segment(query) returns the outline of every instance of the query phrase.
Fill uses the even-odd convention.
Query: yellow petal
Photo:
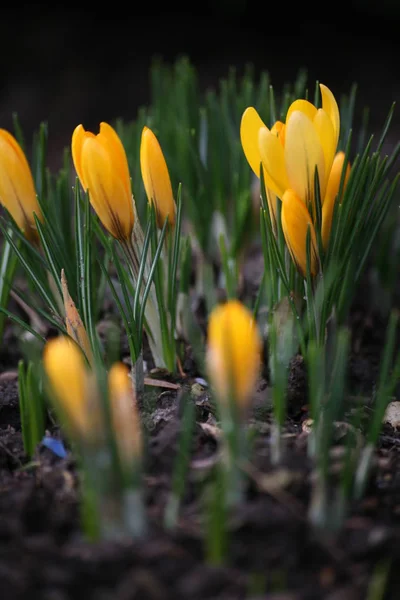
[[[340,131],[340,115],[338,106],[335,98],[333,94],[329,88],[323,84],[320,84],[320,88],[322,99],[322,108],[328,115],[331,120],[333,126],[335,138],[335,149],[336,149],[338,142]]]
[[[76,344],[69,337],[61,336],[47,342],[44,350],[43,359],[44,368],[57,404],[58,404],[69,425],[72,430],[84,435],[88,429],[87,390],[87,374],[84,356]]]
[[[307,204],[314,206],[314,189],[315,169],[317,168],[320,182],[323,182],[325,177],[324,154],[318,135],[311,120],[302,112],[297,111],[293,111],[286,125],[285,160],[287,175],[289,182],[288,187],[292,188],[301,200]]]
[[[15,138],[6,130],[0,128],[0,201],[7,209],[20,229],[24,232],[27,237],[33,239],[36,235],[36,227],[33,214],[35,214],[42,222],[43,218],[37,198],[32,174],[26,158],[20,146]]]
[[[112,157],[113,167],[118,174],[119,178],[124,186],[125,187],[126,195],[132,196],[130,177],[127,158],[123,145],[116,131],[108,124],[104,122],[100,122],[100,132],[97,136],[98,141],[107,149],[108,154]]]
[[[259,141],[259,150],[262,162],[265,172],[265,180],[266,186],[276,194],[280,199],[285,191],[289,186],[288,179],[286,172],[284,149],[280,141],[277,136],[272,134],[266,127],[262,127],[259,131],[258,137]]]
[[[261,128],[267,128],[254,107],[248,107],[244,112],[242,116],[240,128],[240,135],[242,147],[247,160],[252,169],[258,178],[260,175],[260,169],[261,157],[259,147],[259,140],[258,135]]]
[[[98,137],[86,137],[82,144],[80,161],[83,180],[89,191],[89,198],[92,205],[106,229],[117,239],[125,240],[130,238],[134,222],[133,201],[130,191],[130,184],[128,192],[126,182],[119,171],[118,164],[119,158],[110,153],[108,145],[104,142],[104,138],[99,140]]]
[[[287,124],[293,112],[298,111],[302,112],[306,116],[307,116],[312,122],[314,118],[317,111],[316,107],[310,102],[306,100],[302,99],[296,99],[290,106],[287,112],[286,119],[286,124]]]
[[[327,248],[330,236],[334,208],[338,193],[344,164],[345,154],[344,152],[340,152],[335,155],[332,167],[322,208],[322,230],[321,232],[324,249]],[[343,190],[344,191],[350,175],[350,165],[348,162],[346,169]]]
[[[108,375],[109,396],[112,422],[113,422],[113,429],[116,435],[116,440],[121,459],[125,465],[129,468],[133,461],[141,457],[142,451],[142,438],[139,413],[132,383],[127,366],[122,363],[115,363],[111,368]]]
[[[288,189],[283,196],[281,217],[282,221],[282,228],[288,249],[295,264],[300,273],[305,277],[307,272],[307,235],[308,229],[310,229],[311,241],[311,257],[310,272],[312,276],[316,275],[318,271],[318,257],[316,237],[314,227],[309,213],[304,203],[293,190]]]
[[[324,197],[326,186],[326,179],[330,173],[336,149],[336,145],[337,143],[331,119],[323,109],[319,109],[315,115],[313,123],[318,135],[324,154],[324,163],[325,167],[324,171],[325,175],[324,180],[320,180],[321,197]]]
[[[142,132],[140,150],[140,161],[142,177],[148,201],[154,203],[156,209],[157,219],[157,224],[160,229],[163,227],[167,215],[170,227],[175,225],[176,207],[167,165],[160,145],[157,138],[149,128],[145,126]]]
[[[90,132],[86,132],[82,125],[80,123],[75,129],[72,136],[71,149],[72,157],[75,169],[79,179],[82,186],[85,191],[87,190],[87,186],[84,180],[82,166],[81,162],[82,156],[82,149],[84,141],[89,137],[95,138],[96,136]]]
[[[236,401],[240,409],[244,409],[249,403],[259,374],[262,345],[261,338],[251,312],[237,300],[232,300],[216,307],[211,313],[208,325],[207,360],[207,367],[211,382],[217,394],[219,400],[226,405],[230,403],[230,393],[234,394],[232,400]]]

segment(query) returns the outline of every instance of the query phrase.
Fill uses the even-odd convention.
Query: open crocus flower
[[[142,132],[140,150],[140,161],[142,177],[148,201],[155,204],[158,226],[161,230],[168,215],[168,224],[173,227],[175,223],[176,209],[168,168],[160,145],[152,130],[145,126]]]
[[[263,122],[253,107],[247,108],[242,117],[241,130],[242,145],[247,159],[254,172],[259,176],[260,163],[262,163],[264,179],[267,189],[281,199],[288,189],[292,190],[309,211],[315,225],[315,173],[318,173],[323,215],[325,214],[322,237],[325,248],[328,243],[334,205],[340,182],[344,159],[343,153],[336,155],[340,129],[340,118],[338,106],[332,93],[325,85],[321,84],[322,108],[317,109],[311,102],[301,99],[295,100],[288,109],[285,124],[277,122],[270,130]]]
[[[0,202],[9,212],[18,226],[28,239],[33,240],[37,240],[37,234],[34,213],[41,222],[43,218],[37,198],[33,178],[29,165],[22,149],[15,138],[6,130],[0,128]]]
[[[85,130],[82,125],[78,125],[73,132],[72,141],[72,157],[77,174],[84,190],[89,192],[89,199],[105,228],[117,239],[121,241],[126,241],[130,240],[134,224],[134,218],[133,201],[127,157],[121,141],[114,129],[103,121],[100,125],[100,133],[96,135]]]

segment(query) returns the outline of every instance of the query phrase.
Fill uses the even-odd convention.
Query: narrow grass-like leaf
[[[55,263],[53,251],[53,247],[50,247],[47,238],[46,234],[42,225],[38,218],[34,215],[36,226],[42,247],[46,257],[49,271],[52,277],[57,290],[62,298],[62,293],[60,280],[61,272],[62,267]]]
[[[45,302],[55,314],[58,314],[59,310],[57,305],[55,301],[48,292],[43,284],[40,280],[36,272],[29,263],[28,261],[9,233],[0,222],[0,228],[3,232],[5,237],[13,249],[24,268],[33,282],[35,286]]]
[[[168,305],[171,318],[171,330],[175,331],[177,296],[178,291],[177,278],[178,268],[180,253],[181,236],[182,220],[182,191],[181,184],[179,184],[177,196],[177,214],[174,235],[174,241],[171,265],[169,276],[169,300]]]
[[[146,302],[152,285],[155,271],[162,249],[167,229],[167,218],[160,234],[157,247],[154,255],[147,282],[143,293],[142,304],[139,318],[138,327],[142,327],[144,322],[144,318]]]
[[[44,343],[46,342],[46,338],[41,335],[16,315],[15,315],[3,307],[0,306],[0,312],[3,313],[12,321],[34,336],[37,339]]]
[[[205,542],[206,550],[205,549],[207,563],[215,566],[222,565],[225,561],[227,557],[229,537],[228,530],[228,513],[226,501],[226,477],[225,470],[218,464],[215,469],[213,480],[210,484],[207,493],[206,507],[204,508],[206,536]]]
[[[3,251],[0,264],[0,307],[7,307],[11,289],[18,264],[18,258],[7,239],[5,239],[3,243]],[[5,317],[4,313],[0,313],[0,348],[2,345],[5,323]],[[8,231],[12,238],[12,228]]]

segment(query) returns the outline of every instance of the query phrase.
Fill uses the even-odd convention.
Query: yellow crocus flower
[[[133,199],[127,158],[122,142],[114,129],[104,121],[100,125],[100,132],[96,135],[85,130],[82,125],[78,125],[73,132],[72,141],[72,156],[76,172],[84,190],[89,192],[89,197],[91,204],[106,229],[117,239],[121,241],[130,241],[134,223]]]
[[[168,168],[159,142],[152,130],[145,126],[142,131],[140,150],[140,161],[142,178],[149,203],[153,203],[156,209],[157,225],[161,230],[168,215],[168,224],[173,227],[175,223],[176,209]]]
[[[207,368],[210,379],[220,401],[228,405],[231,393],[235,401],[242,410],[248,405],[259,374],[262,345],[261,337],[251,312],[241,303],[237,300],[231,300],[214,308],[210,316],[208,326],[207,355]]]
[[[310,272],[313,277],[317,274],[319,266],[316,236],[311,217],[303,201],[297,195],[295,191],[289,189],[283,194],[282,201],[282,211],[281,215],[282,221],[282,228],[285,238],[286,244],[293,260],[301,274],[306,278],[307,268],[307,233],[309,228],[311,237],[311,257]]]
[[[332,93],[326,85],[320,84],[322,100],[322,108],[318,109],[310,101],[299,99],[294,101],[288,109],[285,124],[279,122],[270,129],[264,124],[253,107],[247,108],[242,118],[242,129],[241,136],[243,149],[252,168],[261,161],[263,165],[266,184],[280,199],[288,188],[292,189],[302,201],[313,206],[314,202],[314,181],[316,168],[318,173],[322,202],[324,202],[327,185],[338,143],[340,128],[340,118],[338,106]]]
[[[120,456],[124,464],[128,466],[134,461],[140,458],[142,453],[142,439],[140,423],[140,419],[135,397],[134,390],[127,366],[122,363],[118,362],[113,364],[108,374],[109,397],[111,414],[112,421]]]
[[[25,236],[32,241],[37,239],[36,225],[34,218],[34,213],[41,222],[43,217],[37,198],[32,173],[25,155],[22,149],[15,138],[6,130],[0,128],[0,202],[7,209],[22,232],[24,232]]]
[[[46,343],[43,355],[43,365],[56,401],[67,421],[67,425],[74,434],[83,435],[90,433],[88,413],[88,373],[84,356],[76,343],[66,336],[60,336],[50,340]]]

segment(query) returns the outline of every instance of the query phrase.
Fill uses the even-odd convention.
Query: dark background
[[[328,85],[337,97],[348,92],[353,81],[358,83],[357,106],[369,105],[371,109],[371,127],[379,132],[391,105],[400,95],[400,12],[398,0],[365,1],[359,0],[313,3],[276,2],[273,7],[266,3],[260,5],[253,0],[215,0],[215,2],[189,5],[147,3],[139,9],[136,4],[109,3],[105,5],[66,6],[41,4],[8,6],[1,16],[0,57],[0,127],[12,130],[12,113],[17,112],[28,141],[42,119],[49,123],[49,165],[57,169],[61,165],[62,148],[69,144],[73,128],[80,123],[96,132],[100,121],[113,121],[116,117],[135,118],[138,107],[149,100],[149,67],[155,54],[172,63],[182,54],[187,55],[198,69],[202,89],[218,85],[218,80],[226,75],[230,65],[234,65],[240,73],[248,62],[260,70],[269,70],[275,88],[295,78],[300,68],[307,68],[311,86],[317,79]],[[400,138],[400,119],[398,106],[391,132],[393,142]]]

